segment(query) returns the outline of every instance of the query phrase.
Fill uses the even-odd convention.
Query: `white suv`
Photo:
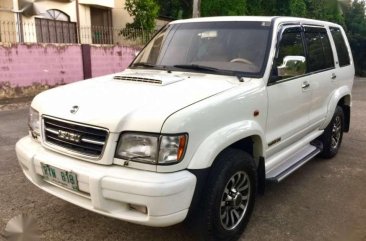
[[[243,231],[252,212],[257,192],[263,192],[266,181],[280,181],[317,155],[329,158],[336,155],[342,140],[342,133],[349,131],[352,84],[354,76],[354,67],[349,45],[342,27],[333,23],[300,18],[278,17],[215,17],[175,21],[163,28],[142,50],[127,70],[120,73],[66,85],[42,93],[35,97],[31,105],[29,121],[30,135],[20,140],[16,146],[17,157],[26,177],[38,187],[60,198],[97,213],[139,224],[161,227],[176,224],[190,217],[205,239],[222,240],[237,239]]]

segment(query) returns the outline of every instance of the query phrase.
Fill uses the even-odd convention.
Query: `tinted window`
[[[350,64],[350,59],[347,47],[346,46],[345,41],[342,34],[341,30],[338,28],[331,27],[330,30],[332,34],[335,44],[338,56],[339,61],[339,65],[342,67]]]
[[[322,31],[321,33],[320,31],[320,36],[322,43],[324,53],[325,57],[324,68],[334,68],[334,62],[333,53],[328,35],[326,31]]]
[[[328,36],[326,30],[322,28],[305,28],[305,34],[306,44],[308,52],[308,72],[313,72],[330,68],[334,66],[333,54],[331,48]]]
[[[292,28],[288,28],[283,32],[279,46],[278,50],[277,57],[275,60],[275,63],[273,71],[274,71],[274,76],[277,76],[278,67],[282,65],[283,65],[286,56],[301,56],[305,57],[304,45],[303,44],[301,33],[301,28],[299,27],[294,27]]]

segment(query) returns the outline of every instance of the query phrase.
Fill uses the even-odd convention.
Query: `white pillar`
[[[19,5],[18,0],[13,0],[13,10],[18,11],[19,9]]]
[[[19,42],[23,42],[23,33],[22,28],[21,13],[19,11],[19,4],[18,0],[13,0],[13,9],[12,9],[14,13],[14,26],[16,30],[16,41]]]

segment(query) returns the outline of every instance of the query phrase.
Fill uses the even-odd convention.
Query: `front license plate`
[[[72,190],[76,191],[80,190],[78,188],[77,175],[74,173],[70,171],[63,170],[43,163],[41,163],[42,171],[45,179],[49,181],[57,184],[61,186]]]

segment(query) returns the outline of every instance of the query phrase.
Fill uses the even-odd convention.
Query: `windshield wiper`
[[[138,66],[144,67],[155,68],[156,66],[156,65],[145,62],[138,62],[140,63],[136,63],[131,66],[134,67],[140,67]]]
[[[229,70],[224,70],[213,67],[203,65],[191,64],[182,65],[184,64],[180,65],[174,65],[173,67],[185,69],[200,70],[204,70],[213,72],[220,73],[228,74],[236,76],[240,82],[243,82],[243,76],[241,76],[238,72]]]
[[[173,67],[178,68],[186,69],[199,70],[204,70],[214,72],[222,72],[222,70],[220,70],[220,69],[208,66],[195,64],[181,64],[177,65],[173,65]]]

